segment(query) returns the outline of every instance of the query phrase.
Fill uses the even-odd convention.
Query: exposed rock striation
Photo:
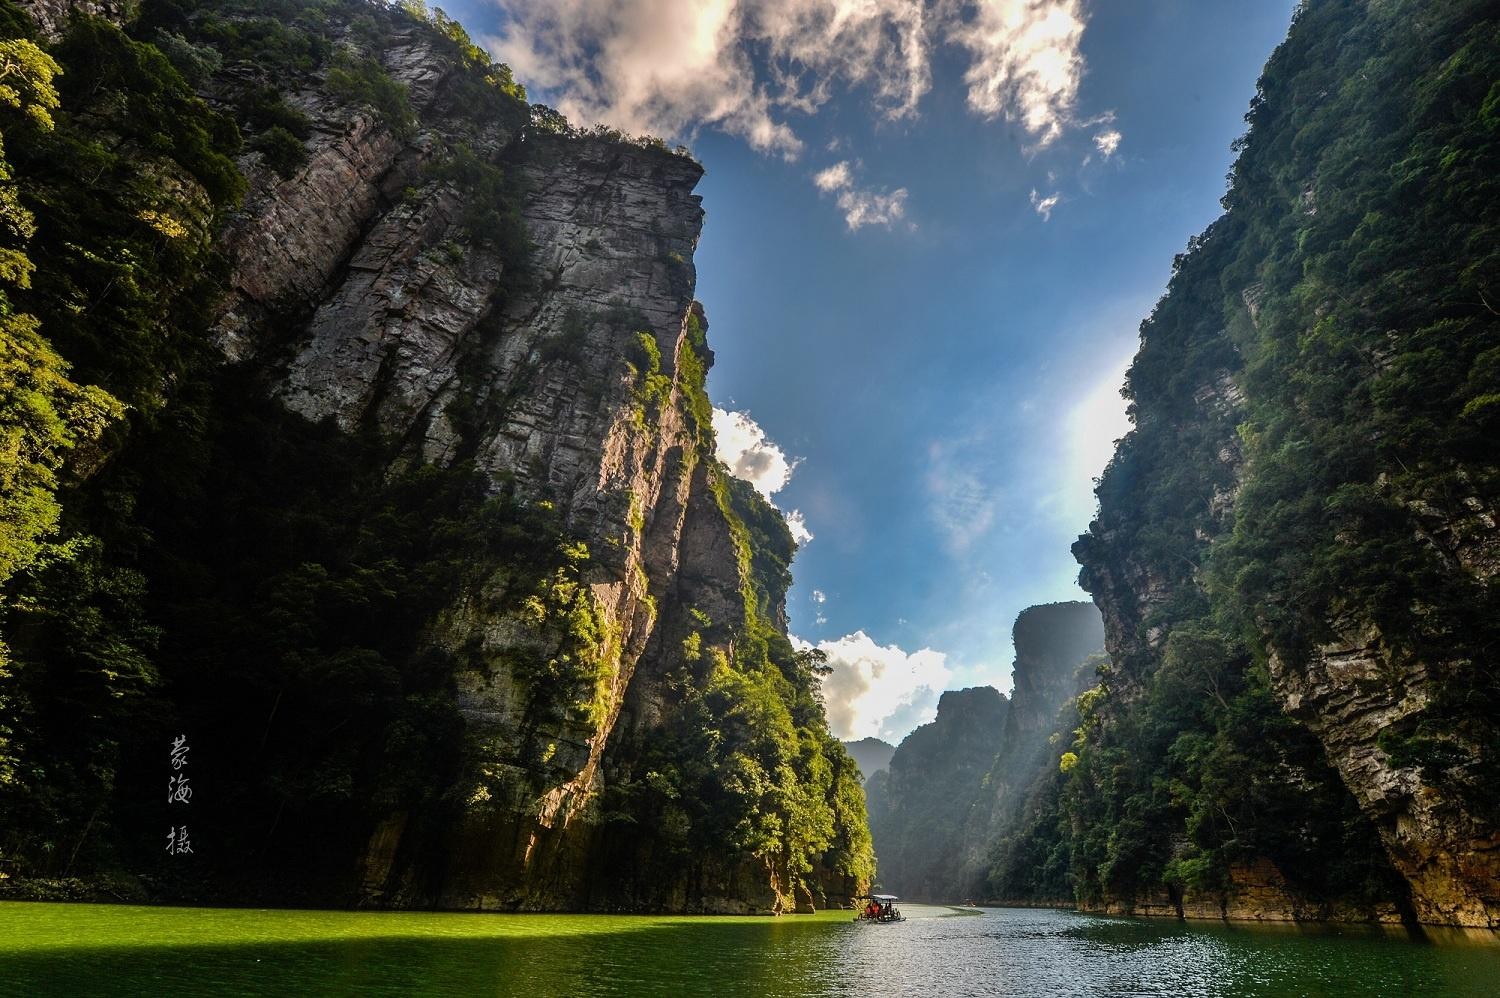
[[[313,56],[274,76],[253,59],[220,60],[200,91],[211,106],[263,130],[267,113],[306,133],[301,150],[273,162],[258,132],[237,160],[249,190],[216,238],[227,271],[207,335],[224,370],[253,382],[298,429],[311,425],[390,483],[423,469],[480,477],[492,504],[558,535],[542,566],[475,553],[456,570],[475,577],[407,636],[409,662],[443,662],[427,717],[452,717],[455,758],[421,780],[451,781],[425,796],[378,786],[332,823],[349,868],[334,870],[317,900],[446,908],[785,911],[839,904],[868,886],[869,844],[854,765],[827,733],[812,673],[787,640],[784,601],[795,546],[780,515],[716,461],[704,378],[713,361],[692,258],[705,213],[694,190],[703,168],[685,153],[600,130],[583,134],[545,113],[535,123],[508,77],[447,22],[350,2],[298,24]],[[200,56],[255,8],[200,4],[178,26]],[[124,10],[38,1],[30,10],[49,35],[62,32],[69,10],[123,22]],[[817,830],[795,844],[771,801],[797,798]],[[723,757],[684,755],[693,739],[711,738]],[[351,730],[346,755],[386,752]],[[276,897],[278,869],[249,895]],[[263,723],[268,736],[282,706],[278,690]],[[239,416],[213,404],[211,422],[230,425]],[[170,713],[210,709],[186,700],[162,705]],[[550,533],[506,543],[546,546]],[[802,737],[798,759],[776,755]]]

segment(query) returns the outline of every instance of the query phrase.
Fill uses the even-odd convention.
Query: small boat
[[[866,902],[856,915],[853,921],[881,923],[905,921],[905,918],[895,906],[894,902],[900,899],[893,895],[876,894],[859,897],[855,900]]]

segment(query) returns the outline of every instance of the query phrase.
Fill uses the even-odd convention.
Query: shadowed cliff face
[[[895,747],[880,739],[871,736],[857,741],[843,743],[845,747],[859,766],[862,774],[867,784],[879,772],[886,770],[895,751]]]
[[[988,687],[944,693],[936,720],[908,734],[891,758],[888,770],[867,780],[871,826],[880,863],[880,881],[888,889],[938,901],[983,896],[991,849],[1020,820],[1027,792],[1038,779],[1055,772],[1062,748],[1049,745],[1062,707],[1092,678],[1084,663],[1104,646],[1100,616],[1093,604],[1074,602],[1031,607],[1021,612],[1014,625],[1013,693],[1008,700]]]
[[[1362,893],[1342,917],[1394,917],[1409,891],[1411,912],[1423,922],[1500,926],[1500,812],[1490,791],[1495,771],[1494,586],[1497,512],[1494,439],[1487,395],[1495,386],[1493,310],[1445,304],[1495,268],[1491,251],[1472,249],[1495,233],[1493,125],[1480,95],[1493,81],[1493,11],[1460,2],[1425,20],[1414,5],[1307,4],[1264,75],[1225,203],[1228,212],[1178,258],[1169,292],[1146,323],[1127,387],[1136,426],[1100,483],[1100,516],[1074,549],[1104,619],[1112,665],[1100,686],[1072,807],[1089,821],[1122,820],[1128,793],[1089,763],[1126,750],[1166,772],[1186,761],[1202,792],[1235,819],[1221,828],[1154,803],[1131,865],[1092,856],[1076,874],[1118,904],[1221,891],[1230,908],[1319,918]],[[1405,885],[1376,868],[1321,876],[1319,868],[1374,849],[1375,836]],[[1223,761],[1190,749],[1197,730],[1231,745],[1244,798],[1215,769]],[[1161,723],[1181,736],[1170,760],[1139,731]],[[1462,181],[1428,170],[1443,156],[1466,165]],[[1257,774],[1254,758],[1278,760]]]
[[[437,788],[416,793],[384,785],[365,762],[349,763],[358,805],[336,823],[349,869],[325,877],[335,894],[373,904],[522,909],[589,908],[754,911],[839,903],[868,885],[869,847],[854,765],[827,733],[810,668],[785,638],[784,597],[795,547],[779,514],[716,462],[704,381],[712,361],[691,258],[703,219],[696,161],[656,145],[529,122],[524,102],[496,91],[498,72],[445,25],[349,3],[301,30],[312,55],[275,75],[253,58],[222,59],[200,86],[211,104],[246,113],[250,128],[270,114],[307,136],[275,162],[258,132],[237,160],[249,189],[216,238],[225,272],[206,335],[216,352],[192,378],[212,434],[240,419],[213,383],[245,380],[295,432],[316,423],[319,446],[343,454],[375,483],[475,477],[504,521],[501,539],[477,544],[443,578],[441,603],[402,627],[401,660],[427,663],[421,695],[448,734],[413,733],[442,743],[443,771],[419,775]],[[221,37],[253,38],[254,8],[205,3],[172,27],[200,60]],[[813,829],[794,842],[774,808],[755,797],[756,768],[799,786]],[[181,457],[150,429],[89,486],[107,490],[118,475],[152,479],[146,455]],[[199,703],[169,662],[165,709],[213,714],[238,708]],[[690,815],[674,804],[693,778],[722,792]],[[36,19],[56,35],[65,23],[65,5],[38,4]],[[712,739],[725,756],[682,757],[691,735]],[[263,746],[286,716],[279,689],[264,719]],[[346,510],[361,536],[406,528],[397,521],[365,523]],[[345,730],[356,759],[376,749],[357,745],[380,732]],[[779,758],[801,734],[811,754]],[[232,493],[209,498],[232,507],[248,500]],[[158,582],[169,613],[179,595]],[[183,561],[167,538],[163,563]]]
[[[965,823],[993,758],[1010,703],[991,686],[942,693],[935,719],[907,734],[891,758],[888,771],[867,783],[871,828],[879,864],[879,883],[888,891],[923,900],[951,900],[963,891],[963,873],[960,867]]]

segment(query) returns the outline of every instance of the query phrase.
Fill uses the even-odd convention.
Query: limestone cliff
[[[986,883],[997,841],[1009,836],[1023,820],[1035,785],[1057,772],[1060,736],[1054,735],[1060,710],[1093,678],[1089,665],[1104,645],[1100,616],[1092,603],[1072,602],[1029,607],[1018,615],[1013,630],[1015,656],[1011,697],[997,697],[989,687],[943,694],[935,721],[913,731],[898,747],[887,769],[867,781],[871,826],[879,856],[881,881],[886,888],[935,901],[998,896]],[[1012,891],[1005,901],[1026,902],[1041,899]]]
[[[1081,894],[1104,906],[1280,918],[1359,917],[1500,926],[1500,831],[1493,796],[1496,688],[1491,682],[1497,501],[1490,402],[1496,327],[1493,310],[1457,302],[1496,271],[1493,253],[1473,248],[1494,234],[1492,117],[1481,95],[1493,79],[1494,12],[1463,2],[1428,20],[1412,4],[1305,4],[1262,79],[1221,218],[1177,259],[1169,292],[1142,327],[1142,345],[1125,386],[1135,424],[1099,485],[1100,515],[1074,549],[1104,619],[1112,665],[1091,697],[1067,811],[1079,822],[1131,827],[1103,852],[1104,834],[1085,834],[1072,847]],[[1143,775],[1122,780],[1102,767],[1130,754]],[[1151,772],[1179,781],[1171,800],[1148,789]],[[1367,852],[1377,854],[1362,871],[1340,865]],[[1456,174],[1439,181],[1434,166],[1444,155]]]
[[[702,911],[787,910],[844,901],[866,885],[870,850],[854,765],[827,733],[809,667],[786,640],[783,604],[795,547],[779,514],[716,462],[704,378],[712,362],[691,259],[705,213],[693,191],[703,168],[685,154],[602,130],[582,134],[545,109],[529,109],[504,67],[493,65],[452,22],[354,2],[273,12],[234,2],[146,6],[138,21],[99,6],[74,5],[75,16],[106,15],[127,29],[92,28],[90,38],[164,69],[156,44],[196,74],[205,120],[236,118],[250,139],[235,160],[246,192],[214,236],[218,295],[195,332],[214,352],[156,384],[164,423],[143,423],[78,487],[81,530],[91,493],[155,487],[152,477],[247,429],[246,410],[274,427],[281,466],[345,459],[364,485],[336,501],[338,482],[288,481],[283,502],[317,504],[316,543],[344,536],[310,580],[348,571],[343,600],[379,571],[396,580],[372,593],[385,600],[424,571],[440,535],[369,563],[360,551],[445,522],[391,519],[358,504],[409,482],[477,482],[480,494],[450,515],[491,520],[405,603],[413,618],[371,647],[330,652],[325,609],[301,632],[359,686],[394,668],[396,690],[346,690],[351,699],[383,698],[367,729],[306,745],[348,772],[336,794],[293,792],[284,774],[245,794],[275,812],[258,833],[270,880],[250,889],[225,853],[205,862],[206,893],[275,897],[285,872],[270,844],[293,814],[331,833],[312,895],[370,904],[497,908],[663,908]],[[231,675],[226,696],[172,657],[197,655],[171,622],[185,593],[169,579],[195,543],[160,524],[145,555],[105,552],[148,581],[162,644],[151,696],[164,714],[191,720],[225,783],[257,765],[221,733],[260,726],[259,746],[308,738],[286,714],[298,667],[263,687]],[[236,569],[201,568],[197,583],[213,601],[240,590],[285,593],[290,564],[259,580]],[[189,523],[251,501],[224,481],[240,459],[230,452],[204,472],[220,484],[178,511]],[[441,770],[415,774],[424,790],[393,787],[389,757],[398,736],[433,750]],[[791,780],[819,831],[793,842],[769,796]],[[38,3],[32,11],[44,33],[76,46],[65,4]],[[122,716],[110,736],[127,745],[148,735]],[[185,450],[177,412],[208,434]],[[689,738],[713,736],[716,751],[684,758]],[[391,721],[403,696],[427,721]],[[233,815],[204,813],[234,840]],[[22,652],[45,662],[50,646],[41,638]],[[783,757],[802,731],[803,756]]]
[[[844,746],[859,766],[866,783],[877,773],[887,770],[892,756],[895,750],[894,746],[878,738],[867,737],[856,741],[845,742]]]
[[[964,895],[968,886],[964,858],[968,845],[965,838],[971,810],[979,806],[983,782],[995,755],[996,747],[1008,714],[1009,700],[990,686],[943,692],[935,719],[909,733],[895,750],[888,769],[867,783],[871,829],[879,862],[879,878],[882,888],[906,897],[934,901],[950,901]]]

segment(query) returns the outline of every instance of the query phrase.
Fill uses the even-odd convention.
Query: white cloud
[[[1055,141],[1071,123],[1084,67],[1080,44],[1085,24],[1081,0],[977,0],[973,19],[950,27],[948,38],[969,51],[972,60],[964,75],[970,109],[986,117],[1001,117],[1020,124],[1040,149]]]
[[[814,174],[814,185],[824,193],[837,192],[836,202],[843,213],[849,230],[855,231],[867,225],[883,225],[888,227],[904,217],[908,191],[902,187],[894,191],[856,188],[853,182],[853,169],[848,161],[842,161]]]
[[[951,677],[944,653],[926,648],[909,653],[895,645],[881,646],[861,630],[835,640],[821,642],[816,646],[826,653],[833,671],[822,681],[829,726],[834,736],[846,740],[872,736],[898,740],[914,726],[934,718],[937,700]],[[807,643],[798,641],[799,647],[810,647]]]
[[[832,95],[834,83],[869,89],[876,112],[893,119],[912,115],[930,85],[930,41],[925,3],[914,0],[551,0],[495,0],[503,15],[502,34],[484,39],[497,58],[510,64],[520,79],[557,103],[558,109],[582,125],[602,121],[628,131],[684,138],[704,124],[744,137],[755,149],[795,158],[803,144],[785,122],[783,112],[815,113]]]
[[[850,165],[847,161],[842,161],[817,173],[814,177],[815,186],[821,191],[826,193],[849,187],[852,181]]]
[[[733,475],[748,482],[769,499],[787,484],[796,465],[778,445],[768,439],[762,428],[746,413],[728,411],[715,407],[713,411],[712,424],[716,440],[716,454]]]
[[[748,482],[768,500],[774,502],[773,495],[785,487],[799,462],[788,458],[784,451],[767,437],[764,431],[748,413],[728,411],[714,407],[712,421],[716,444],[716,454],[734,476]],[[814,538],[801,511],[795,509],[782,512],[793,538],[799,545],[811,542]]]
[[[844,215],[847,226],[852,232],[867,225],[883,225],[887,227],[903,218],[908,191],[903,187],[892,191],[858,190],[847,190],[840,192],[836,202]]]
[[[1118,130],[1110,129],[1093,136],[1093,141],[1095,146],[1106,159],[1110,158],[1117,150],[1122,140],[1122,135]]]
[[[1031,204],[1037,213],[1042,216],[1044,220],[1050,220],[1050,215],[1052,211],[1061,200],[1061,193],[1054,193],[1043,198],[1037,190],[1033,189],[1030,195]]]
[[[826,594],[820,590],[814,589],[811,595],[812,600],[816,603],[821,604],[826,603],[827,598]]]
[[[1071,124],[1084,64],[1079,45],[1085,22],[1080,0],[578,0],[494,0],[502,13],[502,33],[483,40],[532,90],[581,125],[602,121],[631,132],[686,139],[704,125],[740,136],[759,151],[795,158],[804,144],[788,123],[788,113],[815,114],[840,88],[864,90],[877,116],[894,120],[913,118],[931,85],[935,48],[944,41],[957,46],[969,57],[964,79],[970,109],[981,116],[1017,122],[1040,147],[1050,144]]]

